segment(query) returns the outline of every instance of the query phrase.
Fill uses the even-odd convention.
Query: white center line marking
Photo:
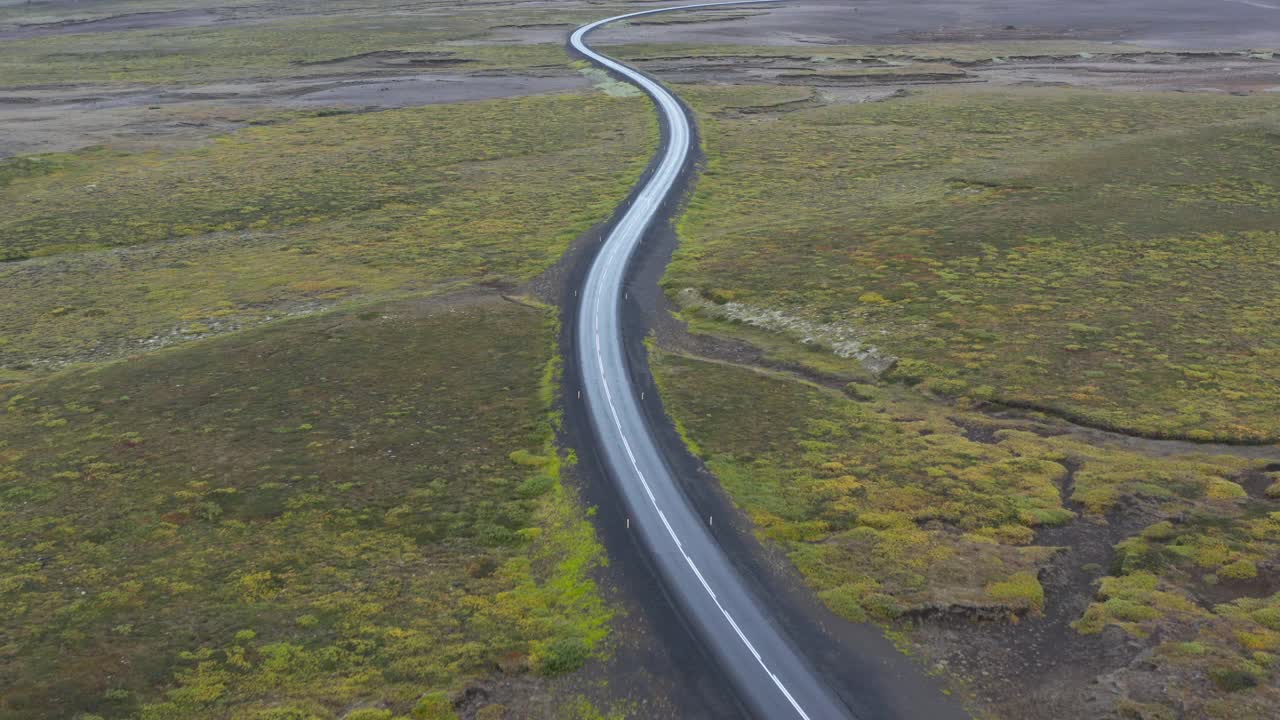
[[[590,49],[583,41],[585,35],[596,28],[618,20],[665,11],[758,2],[771,2],[776,0],[740,0],[728,2],[704,3],[636,12],[605,19],[582,27],[574,32],[570,41],[576,50],[627,78],[650,94],[667,120],[670,133],[668,152],[654,174],[632,203],[628,203],[629,210],[605,241],[611,245],[603,262],[607,272],[603,275],[611,278],[622,271],[615,264],[618,252],[627,244],[626,239],[638,236],[652,218],[659,200],[670,190],[689,149],[689,131],[683,109],[667,91],[640,73]],[[600,329],[601,301],[606,293],[597,277],[592,273],[596,286],[588,289],[595,294],[592,310],[592,326],[595,355],[595,368],[615,430],[634,472],[671,540],[700,584],[739,639],[802,719],[811,719],[783,683],[772,671],[733,617],[723,605],[672,527],[639,466],[619,416],[605,370]]]

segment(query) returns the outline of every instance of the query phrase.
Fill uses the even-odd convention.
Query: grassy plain
[[[369,25],[368,21],[311,20],[274,27],[269,24],[225,29],[216,28],[100,33],[8,42],[1,66],[7,87],[20,87],[62,82],[114,84],[200,84],[246,79],[293,78],[333,74],[333,63],[374,52],[425,53],[436,66],[465,65],[467,70],[507,70],[564,64],[564,49],[553,43],[505,46],[483,44],[460,46],[442,44],[445,39],[458,39],[457,30],[432,19],[385,19],[386,26]],[[476,25],[475,33],[482,34],[488,25]]]
[[[1047,410],[1062,417],[1135,435],[1270,444],[1280,437],[1279,314],[1280,237],[1274,221],[1280,200],[1280,105],[1275,98],[1047,89],[932,88],[877,103],[841,104],[812,87],[755,85],[743,87],[683,86],[681,92],[699,114],[708,164],[680,227],[681,244],[663,282],[695,332],[730,335],[752,342],[770,358],[815,370],[825,386],[783,374],[659,351],[653,364],[668,408],[689,442],[765,539],[781,548],[828,607],[851,620],[871,619],[910,631],[919,621],[991,638],[990,651],[1091,667],[1101,662],[1087,640],[1105,632],[1109,649],[1128,640],[1146,656],[1114,671],[1122,689],[1113,710],[1127,717],[1266,717],[1278,700],[1276,608],[1280,602],[1280,512],[1273,460],[1102,442],[1052,422],[998,418],[983,412],[993,401]],[[1011,659],[1008,687],[1035,694],[1041,681]],[[786,57],[784,49],[712,48],[707,57]],[[951,675],[966,687],[1003,672],[989,660],[974,660],[982,676]],[[984,632],[973,618],[1025,624],[1025,633]],[[654,48],[638,54],[676,59],[684,50]],[[860,379],[840,390],[833,378]]]
[[[554,327],[547,313],[491,298],[477,301],[409,301],[302,319],[97,368],[66,372],[5,395],[0,547],[7,607],[0,658],[5,718],[74,717],[81,711],[108,718],[331,718],[358,704],[406,714],[422,701],[414,717],[441,717],[421,708],[500,666],[510,673],[560,674],[578,668],[598,647],[611,617],[589,576],[602,552],[571,496],[561,487],[550,412]]]
[[[992,593],[991,583],[1007,583],[1036,568],[1050,556],[1032,544],[1036,530],[1087,518],[1103,518],[1119,506],[1139,498],[1171,506],[1200,499],[1235,499],[1243,494],[1236,480],[1259,462],[1227,457],[1146,458],[1136,453],[1091,446],[1067,438],[1041,437],[1024,428],[989,426],[989,437],[973,430],[982,427],[981,416],[952,411],[904,392],[857,384],[846,394],[784,376],[665,353],[658,364],[660,379],[674,415],[734,499],[748,512],[764,537],[788,544],[794,561],[820,588],[862,605],[845,609],[854,618],[869,612],[884,619],[937,604],[1008,606],[1021,611],[1030,606]]]
[[[1231,456],[1181,455],[1154,457],[1127,449],[1090,444],[1069,436],[1045,436],[1044,429],[944,406],[905,389],[858,384],[842,392],[785,375],[659,352],[653,364],[667,407],[691,445],[765,539],[779,545],[830,609],[852,620],[906,621],[936,613],[1037,623],[1049,603],[1063,603],[1040,582],[1063,550],[1039,539],[1047,529],[1076,527],[1082,533],[1103,533],[1109,524],[1134,530],[1116,548],[1109,565],[1090,571],[1102,580],[1096,601],[1072,624],[1079,633],[1095,633],[1112,624],[1140,639],[1151,638],[1161,684],[1173,676],[1198,692],[1189,706],[1214,718],[1255,717],[1247,712],[1277,701],[1274,652],[1280,649],[1274,608],[1280,607],[1280,506],[1243,488],[1257,485],[1266,463]],[[1159,701],[1173,707],[1188,700],[1170,694]],[[1087,587],[1055,587],[1061,593],[1090,593]],[[1067,556],[1068,568],[1085,561]]]
[[[11,176],[0,192],[11,211],[0,223],[7,256],[50,255],[0,266],[0,278],[12,290],[0,304],[0,355],[11,370],[109,358],[353,299],[448,289],[477,282],[515,284],[532,278],[556,260],[571,240],[607,214],[641,170],[657,129],[638,98],[568,94],[318,117],[297,117],[236,132],[193,150],[124,154],[104,149],[7,161]]]
[[[639,99],[572,93],[367,112],[345,107],[300,111],[272,103],[320,77],[335,82],[414,73],[490,71],[573,73],[559,43],[485,44],[494,27],[536,20],[552,9],[434,4],[251,2],[230,9],[210,3],[127,2],[0,8],[0,33],[25,23],[109,19],[124,13],[178,11],[177,28],[160,15],[132,19],[150,28],[104,32],[56,31],[2,42],[0,84],[23,103],[76,101],[88,128],[117,117],[95,107],[97,90],[128,106],[120,136],[154,135],[153,150],[128,142],[0,161],[0,286],[0,469],[0,688],[0,715],[8,718],[310,720],[362,720],[533,717],[561,720],[602,718],[592,701],[616,699],[583,664],[605,655],[614,613],[592,580],[604,559],[581,505],[560,483],[561,460],[552,441],[556,330],[549,311],[505,302],[496,294],[537,277],[626,193],[656,142],[656,122]]]
[[[585,227],[605,216],[638,173],[657,133],[642,99],[562,95],[358,114],[345,111],[236,113],[251,127],[193,148],[131,153],[112,147],[1,163],[0,284],[1,383],[0,566],[8,615],[0,624],[0,677],[7,716],[371,720],[450,717],[457,690],[474,683],[532,688],[598,654],[611,616],[589,578],[601,552],[559,480],[548,415],[552,328],[541,311],[445,293],[472,285],[512,286],[539,274]],[[654,363],[669,409],[764,537],[780,545],[832,609],[848,618],[892,622],[956,608],[1033,623],[1061,600],[1043,573],[1063,556],[1043,539],[1050,530],[1129,527],[1073,633],[1122,632],[1149,646],[1155,686],[1191,688],[1191,716],[1257,717],[1276,704],[1278,520],[1258,463],[1234,457],[1155,457],[1038,433],[964,410],[970,399],[1025,403],[1133,433],[1255,441],[1276,437],[1276,205],[1277,99],[938,89],[892,103],[832,106],[806,86],[680,87],[699,113],[710,164],[697,189],[667,287],[848,336],[900,357],[891,376],[961,401],[945,406],[899,386],[854,385],[842,393],[782,376],[665,354]],[[558,42],[488,43],[495,29],[600,16],[600,8],[332,3],[252,2],[219,11],[226,24],[4,40],[0,77],[19,94],[88,83],[115,90],[181,85],[217,93],[266,80],[379,77],[406,72],[565,72]],[[929,71],[1008,54],[1128,53],[1134,49],[1074,42],[872,48],[621,45],[624,58],[801,59],[833,77]],[[700,316],[694,327],[740,335],[822,370],[854,374],[857,364],[752,327]],[[151,10],[199,10],[207,5],[134,1],[49,7],[49,21]],[[1143,695],[1125,712],[1155,719],[1186,700]],[[562,715],[596,717],[588,703],[564,699]],[[8,6],[0,22],[36,17]]]
[[[1042,407],[1091,424],[1154,436],[1262,442],[1280,437],[1280,396],[1275,394],[1280,308],[1273,277],[1280,266],[1280,239],[1273,223],[1280,199],[1280,102],[1277,98],[1035,89],[1008,91],[933,89],[891,102],[767,111],[798,96],[795,87],[751,90],[764,112],[723,112],[736,104],[733,88],[687,87],[681,90],[700,114],[709,162],[681,228],[682,245],[664,282],[670,294],[692,287],[711,300],[845,330],[899,360],[891,376],[925,385],[931,392]],[[702,318],[703,327],[733,334],[735,325]]]
[[[190,22],[94,32],[55,34],[6,40],[0,59],[0,75],[6,88],[48,84],[197,84],[287,77],[293,78],[334,74],[336,62],[372,53],[420,53],[419,70],[461,65],[467,70],[495,70],[563,66],[564,56],[561,43],[553,41],[502,44],[488,41],[494,28],[551,22],[564,24],[596,18],[600,12],[571,7],[540,7],[521,3],[495,4],[424,3],[409,7],[393,2],[327,3],[322,9],[308,2],[269,0],[228,7],[206,2],[176,7],[167,3],[95,3],[96,8],[85,12],[83,4],[55,10],[57,18],[33,15],[31,8],[19,11],[0,9],[0,22],[9,21],[16,27],[40,21],[99,20],[137,12],[209,11],[208,24],[197,17]]]
[[[583,172],[587,181],[605,179],[615,163],[607,161],[593,173],[581,157],[619,137],[644,142],[642,105],[591,95],[552,95],[512,100],[438,106],[355,115],[328,115],[245,129],[190,152],[125,155],[104,151],[17,159],[4,164],[13,170],[4,188],[4,200],[10,208],[0,229],[5,239],[5,260],[150,243],[216,232],[232,232],[330,222],[370,211],[421,207],[439,217],[448,210],[450,197],[497,184],[494,176],[521,162],[529,172]],[[561,199],[562,205],[543,208],[536,188],[510,199],[513,212],[560,214],[572,207],[569,225],[576,227],[600,208],[596,202],[582,208],[600,189],[585,181],[579,195]],[[582,118],[582,126],[560,122],[569,112]],[[517,275],[525,258],[518,254],[508,261]],[[635,153],[641,148],[622,146],[614,153]],[[533,176],[513,185],[538,185]],[[622,129],[613,124],[620,116],[629,116]],[[535,256],[534,265],[548,261],[544,254]],[[538,249],[515,247],[517,253]]]
[[[1120,43],[1084,41],[1080,40],[1016,41],[1003,40],[996,42],[938,42],[895,45],[824,45],[820,47],[784,45],[653,43],[637,43],[623,42],[610,47],[611,54],[621,58],[643,62],[657,59],[718,58],[748,58],[754,61],[784,60],[789,59],[823,62],[889,62],[936,61],[977,62],[1010,57],[1029,57],[1078,56],[1082,53],[1103,53],[1126,54],[1150,52],[1150,48]]]

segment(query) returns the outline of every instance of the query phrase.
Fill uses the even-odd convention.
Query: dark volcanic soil
[[[875,44],[1066,39],[1134,43],[1155,47],[1197,49],[1280,47],[1280,0],[1016,0],[798,0],[784,3],[758,15],[721,22],[665,25],[637,25],[601,32],[599,41],[655,42],[756,45]]]

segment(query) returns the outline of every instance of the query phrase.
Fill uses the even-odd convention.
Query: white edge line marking
[[[612,245],[605,265],[612,263],[621,245],[610,242],[616,235],[629,234],[636,221],[635,206],[646,207],[653,203],[652,195],[664,195],[669,189],[674,175],[681,167],[688,149],[687,125],[681,108],[670,93],[635,70],[594,51],[584,43],[584,36],[593,30],[611,22],[654,13],[705,7],[778,1],[774,0],[732,0],[728,2],[706,3],[641,11],[608,18],[580,27],[571,35],[570,43],[576,50],[622,75],[648,92],[673,128],[672,139],[676,137],[675,127],[681,129],[682,146],[670,145],[666,155],[621,222],[609,235],[605,242]],[[802,719],[811,719],[781,681],[772,671],[729,612],[725,609],[691,557],[686,553],[679,538],[667,520],[638,464],[622,428],[603,366],[599,323],[601,294],[597,293],[593,309],[593,328],[597,369],[614,424],[634,471],[670,537],[703,588],[742,642]],[[647,224],[653,213],[647,213],[642,223]]]

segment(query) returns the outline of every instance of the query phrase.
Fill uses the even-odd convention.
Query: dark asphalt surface
[[[578,28],[569,42],[577,52],[642,88],[656,103],[666,128],[660,161],[606,238],[583,283],[576,324],[578,363],[584,397],[600,454],[627,507],[629,527],[648,551],[668,596],[696,631],[751,713],[763,718],[837,719],[854,717],[771,618],[709,532],[710,519],[696,513],[682,491],[642,411],[638,391],[632,386],[623,342],[621,310],[628,264],[648,229],[675,188],[689,157],[693,136],[684,109],[666,89],[644,75],[590,49],[583,38],[596,27],[621,19],[682,8],[662,8],[607,19]]]
[[[752,538],[750,527],[733,526],[734,508],[675,433],[653,388],[642,341],[657,303],[636,298],[655,289],[674,239],[667,224],[680,205],[681,183],[690,180],[695,130],[679,101],[649,77],[595,52],[582,40],[587,33],[620,18],[611,18],[578,29],[571,44],[576,52],[645,90],[659,107],[664,142],[643,180],[609,223],[597,252],[580,265],[565,304],[566,382],[583,393],[565,414],[588,473],[603,475],[602,532],[612,560],[626,564],[629,591],[638,585],[651,593],[642,602],[665,623],[665,641],[688,635],[698,648],[681,647],[672,672],[693,678],[703,706],[684,717],[855,717],[861,720],[909,719],[950,720],[968,717],[959,701],[943,695],[939,683],[893,649],[875,627],[848,623],[831,615]],[[768,42],[771,33],[820,31],[835,38],[869,35],[898,42],[915,40],[912,30],[929,31],[928,41],[967,40],[973,29],[1032,23],[1039,34],[1196,46],[1216,42],[1214,33],[1187,19],[1210,15],[1240,23],[1249,13],[1276,11],[1245,0],[1166,0],[1176,13],[1125,11],[1161,4],[1164,0],[1122,2],[1035,0],[1015,4],[953,0],[872,0],[858,3],[821,1],[768,5],[779,10],[734,25],[734,31],[751,24],[751,42]],[[628,26],[624,39],[612,27],[606,36],[614,42],[651,40],[645,33],[662,33],[662,41],[707,41],[702,26]],[[720,686],[730,688],[744,707],[729,707],[720,699]],[[689,8],[697,5],[656,9],[621,17]]]

